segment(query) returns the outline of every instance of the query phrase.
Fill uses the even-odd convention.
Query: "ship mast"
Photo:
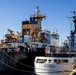
[[[70,36],[70,40],[71,38],[70,42],[71,46],[71,50],[74,51],[75,44],[75,40],[76,28],[76,11],[75,10],[70,12],[74,13],[73,14],[73,16],[71,17],[67,17],[69,18],[73,18],[74,28],[74,29],[75,30],[71,31]]]
[[[74,14],[73,15],[72,17],[66,17],[69,18],[73,18],[74,26],[74,33],[76,33],[76,11],[75,10],[70,12]]]
[[[76,33],[76,11],[74,10],[75,11],[70,11],[75,15],[71,18],[73,18],[74,26],[74,33]]]
[[[39,30],[43,27],[41,27],[41,23],[42,19],[46,17],[45,15],[41,15],[40,12],[38,5],[36,8],[36,13],[34,17],[35,17],[36,20],[37,18],[38,24],[38,28]]]
[[[41,30],[42,26],[41,28],[41,23],[42,19],[46,17],[45,15],[40,14],[40,11],[38,5],[36,8],[36,14],[32,15],[32,17],[30,18],[32,18],[36,21],[38,22],[37,27],[38,28],[34,28],[33,31],[33,41],[39,40],[38,39],[38,32]]]

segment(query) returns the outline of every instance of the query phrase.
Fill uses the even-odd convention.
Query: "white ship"
[[[36,74],[41,75],[69,75],[71,72],[76,66],[76,18],[75,11],[73,11],[74,15],[72,18],[73,18],[73,20],[75,27],[73,28],[75,28],[72,32],[71,30],[70,36],[69,36],[67,41],[69,42],[64,42],[64,47],[63,47],[56,49],[55,53],[54,50],[50,48],[45,48],[46,56],[44,57],[45,56],[41,57],[43,56],[39,57],[38,56],[35,58],[34,65],[34,70]]]
[[[25,49],[25,47],[29,47],[32,48],[30,47],[40,48],[51,47],[55,47],[53,48],[59,47],[59,35],[56,29],[56,33],[55,31],[51,32],[45,29],[43,31],[42,28],[41,23],[42,19],[46,17],[45,15],[40,14],[40,11],[38,5],[36,8],[36,14],[32,15],[30,18],[30,20],[22,21],[22,29],[21,33],[17,32],[19,34],[15,35],[12,30],[8,29],[8,30],[10,33],[11,34],[7,34],[5,35],[6,39],[5,41],[6,43],[11,45],[11,47],[16,47],[17,48],[23,46]]]

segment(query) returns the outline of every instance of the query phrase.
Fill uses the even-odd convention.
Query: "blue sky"
[[[65,17],[68,16],[72,16],[73,14],[69,12],[72,11],[75,7],[76,9],[76,0],[0,0],[0,39],[2,39],[4,35],[8,33],[7,29],[10,29],[13,30],[16,34],[16,30],[17,31],[21,32],[22,21],[27,20],[25,19],[29,20],[29,17],[33,14],[35,14],[35,7],[38,5],[40,9],[41,13],[46,15],[46,20],[43,20],[42,25],[43,29],[48,29],[49,31],[53,31],[54,27],[56,30],[57,28],[60,36],[60,40],[62,38],[64,40],[67,38],[65,37],[70,35],[70,29],[73,29],[73,26],[72,19],[69,19]]]

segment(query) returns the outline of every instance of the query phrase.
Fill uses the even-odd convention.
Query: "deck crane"
[[[8,29],[6,29],[10,32],[10,36],[12,36],[13,32],[12,30]]]
[[[8,39],[12,42],[16,42],[18,38],[16,37],[18,36],[13,33],[15,31],[13,31],[9,29],[7,29],[10,33]]]

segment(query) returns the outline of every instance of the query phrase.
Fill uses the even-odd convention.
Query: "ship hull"
[[[38,49],[36,50],[38,51],[34,51],[30,52],[32,51],[28,52],[0,52],[1,57],[0,55],[1,60],[0,61],[2,61],[0,64],[0,74],[3,73],[1,74],[6,74],[10,73],[8,74],[12,73],[10,74],[15,73],[20,73],[18,74],[22,73],[20,74],[24,73],[27,74],[25,73],[29,73],[29,71],[34,74],[34,60],[36,56],[45,56],[44,49],[41,49],[42,50],[40,53],[40,49]],[[4,66],[4,67],[3,68],[3,66]]]

